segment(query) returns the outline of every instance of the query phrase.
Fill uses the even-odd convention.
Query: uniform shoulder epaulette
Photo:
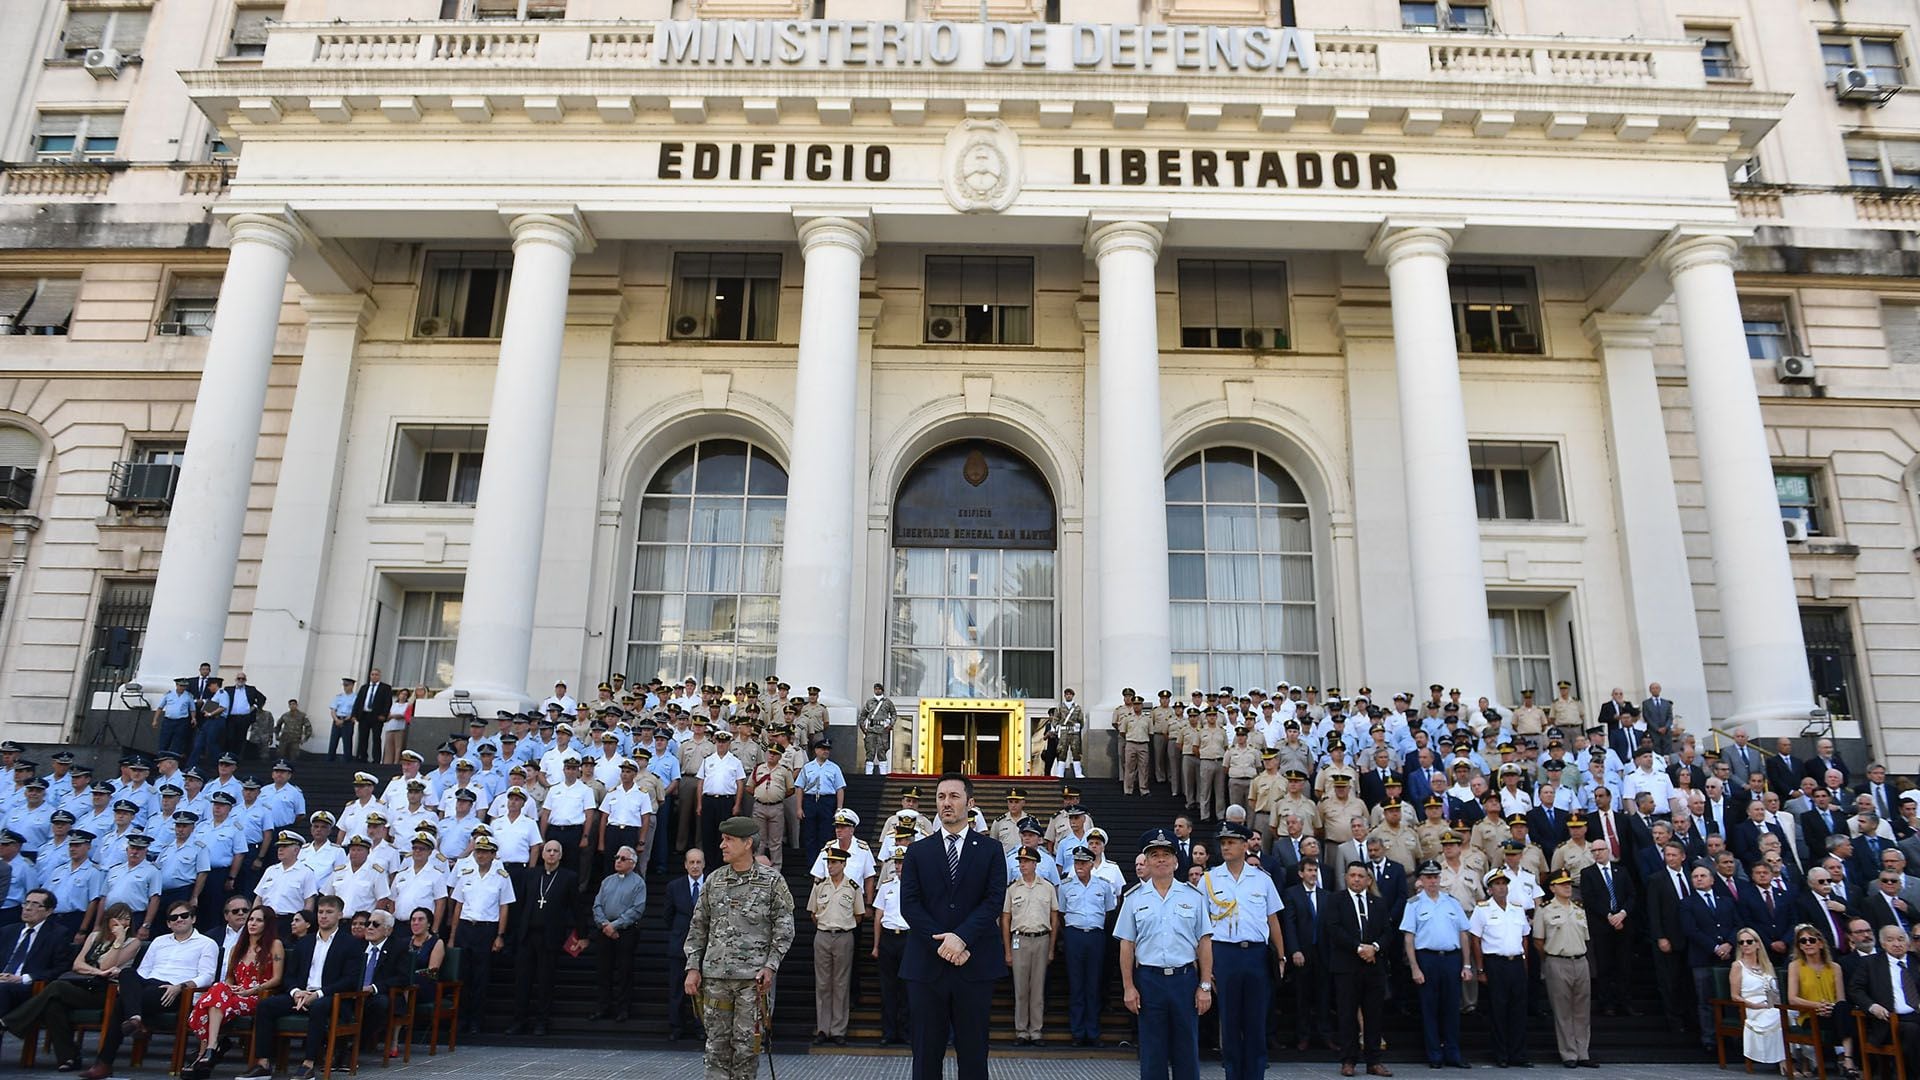
[[[856,837],[854,842],[859,849],[870,850],[870,845],[864,840]]]
[[[1130,896],[1132,892],[1136,891],[1147,883],[1143,881],[1139,881],[1123,890],[1120,897],[1123,900]]]

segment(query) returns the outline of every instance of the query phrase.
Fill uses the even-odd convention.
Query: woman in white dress
[[[405,747],[406,735],[414,707],[412,699],[413,693],[410,689],[401,686],[394,693],[389,716],[382,729],[383,743],[382,761],[387,764],[398,764],[400,754]]]
[[[1786,1071],[1783,1033],[1781,1029],[1780,996],[1774,969],[1758,934],[1750,929],[1741,929],[1736,938],[1736,957],[1730,971],[1730,996],[1746,1005],[1744,1012],[1743,1053],[1752,1062],[1777,1066],[1784,1076]]]

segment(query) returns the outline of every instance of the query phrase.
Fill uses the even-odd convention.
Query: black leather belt
[[[883,927],[884,932],[890,935],[905,935],[911,932],[910,930],[899,930]]]
[[[1016,936],[1023,937],[1042,937],[1051,935],[1051,930],[1044,930],[1040,931],[1024,931],[1016,932]]]
[[[1222,942],[1216,941],[1215,945],[1219,947],[1246,949],[1263,949],[1267,947],[1268,943],[1263,941],[1249,942]]]
[[[818,932],[833,934],[846,934],[854,932],[850,929],[818,927]]]

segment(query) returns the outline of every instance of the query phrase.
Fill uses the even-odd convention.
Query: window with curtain
[[[1055,694],[1055,551],[919,547],[894,550],[889,685],[895,693],[915,697],[988,698],[1052,698]]]
[[[425,686],[432,690],[444,689],[451,684],[456,646],[459,633],[463,594],[456,591],[408,591],[402,598],[400,625],[396,636],[395,659],[387,673],[394,685],[409,687]]]
[[[778,253],[687,253],[676,255],[671,330],[673,338],[724,341],[772,341],[777,334],[781,259]]]
[[[940,256],[927,256],[925,264],[926,339],[927,343],[1025,345],[1033,342],[1034,259],[1020,256]]]
[[[641,499],[625,672],[637,683],[655,675],[671,683],[691,676],[703,684],[733,685],[762,678],[772,670],[776,647],[787,472],[765,449],[737,439],[707,439],[676,453],[654,474]]]
[[[1522,690],[1532,690],[1540,701],[1550,697],[1553,685],[1547,616],[1543,609],[1509,608],[1489,609],[1489,627],[1496,682],[1506,701],[1520,701]]]
[[[1196,688],[1273,686],[1282,681],[1311,686],[1320,683],[1317,604],[1312,525],[1305,495],[1293,476],[1273,458],[1243,447],[1215,447],[1190,455],[1170,472],[1166,481],[1174,693],[1179,698]]]

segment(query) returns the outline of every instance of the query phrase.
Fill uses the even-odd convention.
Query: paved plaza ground
[[[452,1055],[416,1056],[410,1067],[396,1066],[394,1072],[421,1080],[697,1080],[704,1075],[699,1053],[688,1050],[595,1049],[554,1045],[544,1048],[467,1046]],[[904,1055],[814,1054],[798,1052],[779,1054],[773,1064],[779,1080],[888,1080],[907,1076],[910,1061]],[[1139,1073],[1132,1058],[1084,1059],[1042,1054],[1028,1057],[993,1056],[989,1069],[994,1080],[1133,1080]],[[1710,1065],[1621,1065],[1579,1071],[1580,1080],[1702,1080],[1721,1075]],[[1331,1063],[1277,1063],[1269,1067],[1269,1077],[1338,1080],[1338,1066]],[[1496,1070],[1487,1065],[1487,1076],[1547,1078],[1564,1072],[1546,1065],[1528,1071]],[[1427,1075],[1423,1065],[1391,1064],[1398,1078]],[[1202,1061],[1201,1077],[1218,1079],[1223,1074],[1218,1062]],[[764,1080],[770,1075],[764,1062],[760,1074]]]

